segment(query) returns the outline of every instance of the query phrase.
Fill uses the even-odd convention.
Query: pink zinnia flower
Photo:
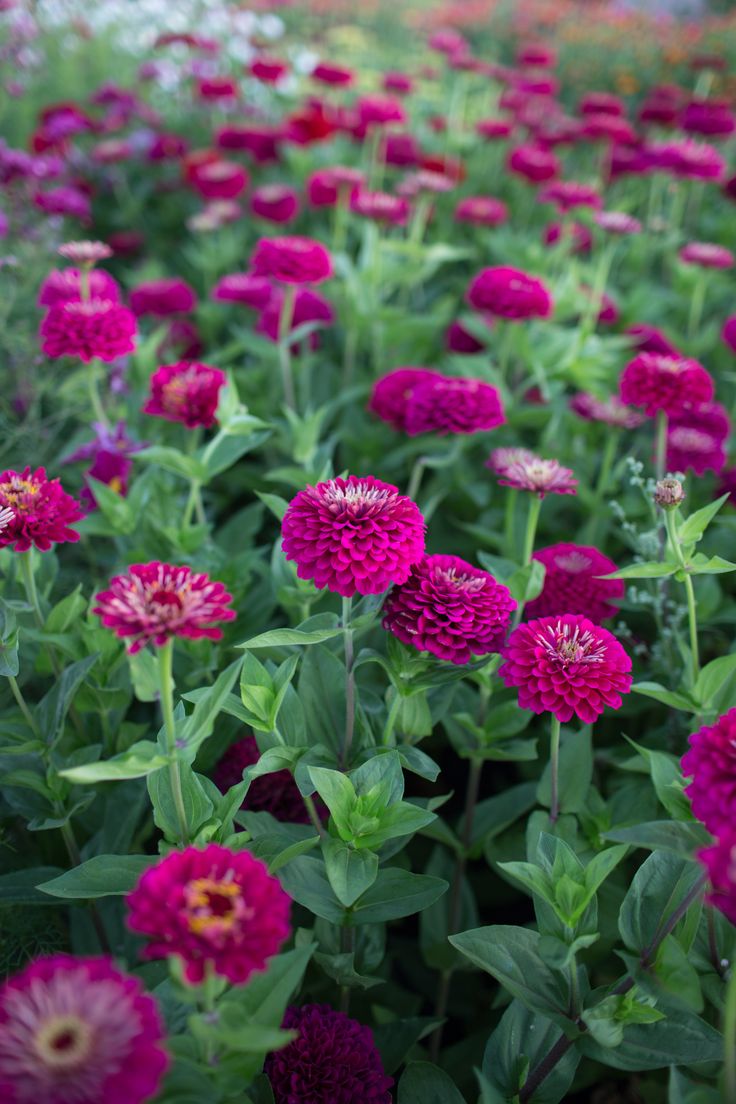
[[[644,323],[630,325],[624,332],[633,339],[633,343],[638,352],[662,354],[668,356],[679,357],[683,354],[666,336],[662,331],[651,325]]]
[[[202,197],[206,199],[234,199],[241,195],[249,184],[249,174],[242,166],[234,162],[219,159],[193,166],[189,174],[189,178],[192,184]]]
[[[268,278],[246,273],[234,273],[223,276],[212,289],[211,298],[218,301],[236,302],[260,311],[266,306],[273,294],[273,288]]]
[[[413,386],[407,401],[405,431],[411,436],[432,432],[442,436],[453,434],[471,434],[493,429],[505,422],[505,416],[499,392],[491,385],[479,379],[451,378],[433,374]]]
[[[482,137],[489,141],[502,140],[507,138],[511,135],[513,128],[513,124],[505,120],[495,119],[485,119],[477,122],[475,126],[476,132]]]
[[[521,458],[508,460],[499,468],[497,458],[494,465],[500,476],[499,481],[500,485],[537,493],[541,499],[548,493],[576,495],[577,480],[570,469],[564,467],[555,459],[543,459],[532,453],[527,455],[525,450],[509,450],[510,454],[517,452]]]
[[[463,355],[474,355],[484,350],[486,346],[459,321],[453,321],[445,332],[445,347],[451,352]],[[489,329],[492,324],[489,322]]]
[[[722,137],[732,134],[736,128],[736,119],[727,100],[697,99],[693,98],[682,110],[679,120],[679,125],[685,132],[713,137]]]
[[[109,245],[103,242],[91,240],[79,240],[62,243],[57,250],[58,254],[75,264],[87,266],[92,266],[100,261],[112,257],[113,251]],[[108,295],[101,297],[112,298]]]
[[[400,493],[395,486],[381,482],[372,476],[363,477],[349,476],[307,487],[292,499],[282,522],[283,549],[287,559],[296,563],[298,578],[313,580],[318,589],[326,588],[345,597],[351,597],[355,594],[379,594],[391,585],[406,582],[412,566],[424,555],[425,522],[415,503]]]
[[[587,115],[604,113],[622,117],[625,113],[624,104],[618,96],[606,92],[590,91],[583,96],[580,103],[580,112],[583,116]]]
[[[500,650],[516,603],[506,587],[497,582],[492,575],[455,556],[447,555],[429,555],[413,566],[408,579],[390,592],[384,607],[383,627],[404,643],[456,664],[467,664],[473,655],[481,655]]]
[[[330,303],[318,293],[307,288],[298,287],[295,296],[289,333],[308,323],[319,323],[324,326],[329,326],[334,320],[334,311]],[[276,291],[265,305],[255,330],[275,342],[279,340],[283,295],[282,291]],[[305,339],[312,350],[319,348],[319,333],[313,332]],[[291,348],[293,352],[298,352],[297,343],[292,343]]]
[[[250,206],[253,214],[275,223],[282,224],[292,221],[298,213],[299,205],[297,193],[289,186],[273,183],[256,188],[251,195]]]
[[[736,314],[728,318],[724,324],[721,335],[724,342],[732,352],[736,352]]]
[[[521,270],[506,266],[482,269],[471,283],[465,298],[474,309],[512,321],[527,319],[534,317],[545,318],[551,314],[553,307],[551,295],[543,283]]]
[[[171,314],[189,312],[196,304],[196,296],[193,289],[182,279],[174,277],[148,281],[140,284],[130,292],[131,309],[136,316],[151,315],[158,317],[165,317]]]
[[[289,68],[287,63],[281,59],[260,55],[251,62],[249,67],[249,71],[252,76],[264,83],[275,84],[288,73]]]
[[[184,360],[173,364],[160,366],[150,377],[150,396],[142,408],[142,412],[176,422],[181,422],[189,428],[201,427],[210,428],[214,425],[220,389],[226,382],[226,375],[220,369],[194,361]]]
[[[69,302],[80,301],[82,297],[82,288],[86,289],[85,298],[105,300],[117,303],[120,298],[120,290],[116,280],[104,270],[96,268],[81,275],[79,268],[72,267],[64,269],[51,270],[42,283],[37,301],[38,306],[50,307]]]
[[[670,419],[668,428],[667,451],[667,470],[684,472],[691,469],[699,476],[709,469],[720,473],[726,461],[724,443],[730,432],[730,418],[724,407],[717,402],[691,404]]]
[[[421,367],[402,367],[389,372],[375,383],[369,400],[368,409],[397,430],[405,431],[408,403],[413,389],[420,383],[437,378],[438,374],[432,369]]]
[[[608,233],[619,235],[628,235],[640,233],[642,229],[642,224],[638,219],[624,212],[618,211],[599,211],[594,216],[593,220],[595,224]]]
[[[308,1004],[288,1008],[282,1024],[283,1029],[296,1031],[297,1037],[285,1047],[267,1056],[264,1069],[272,1088],[275,1104],[386,1104],[391,1104],[393,1079],[384,1073],[382,1061],[369,1028],[328,1005]]]
[[[691,242],[681,248],[678,255],[683,262],[701,267],[725,269],[733,267],[734,263],[734,254],[728,249],[715,243],[697,242]]]
[[[488,196],[471,196],[460,200],[455,208],[455,221],[493,227],[501,224],[508,219],[508,209],[506,204],[501,200]]]
[[[135,888],[127,897],[129,928],[152,939],[144,952],[145,958],[154,959],[175,955],[183,961],[186,979],[193,984],[201,983],[208,967],[233,984],[245,985],[252,975],[265,969],[269,958],[277,953],[290,932],[289,917],[290,899],[263,863],[246,851],[235,852],[216,844],[210,844],[203,849],[192,847],[173,852],[144,872]]]
[[[544,233],[543,240],[546,245],[555,245],[559,243],[565,244],[571,254],[576,255],[590,254],[593,242],[591,231],[588,226],[577,222],[568,222],[564,223],[554,222],[547,226]]]
[[[127,649],[133,655],[150,643],[162,648],[172,637],[219,640],[223,632],[212,623],[233,620],[236,612],[227,608],[233,598],[220,582],[212,581],[205,573],[194,573],[187,565],[178,566],[155,561],[147,564],[133,564],[127,574],[113,577],[107,590],[96,594],[93,610],[101,619],[104,626],[113,630],[119,638],[133,637]]]
[[[33,201],[36,206],[48,214],[78,219],[82,222],[87,223],[91,220],[91,204],[88,195],[76,187],[63,185],[44,191],[37,192]]]
[[[364,180],[364,173],[357,169],[349,167],[335,166],[319,170],[311,175],[307,182],[307,193],[309,202],[312,207],[327,207],[334,206],[343,199],[348,202],[354,197]]]
[[[674,176],[690,179],[717,179],[723,176],[726,166],[725,158],[710,144],[696,142],[688,139],[653,147],[658,165],[671,171]]]
[[[486,465],[497,474],[504,474],[512,465],[520,463],[530,463],[540,458],[530,450],[520,447],[501,447],[492,451]]]
[[[545,566],[545,574],[543,588],[539,596],[525,605],[527,618],[581,614],[598,623],[614,615],[625,592],[624,580],[601,578],[617,570],[617,565],[594,547],[563,542],[534,551],[533,558]]]
[[[256,245],[251,264],[252,270],[255,275],[268,277],[289,284],[318,283],[332,277],[332,261],[329,251],[320,243],[312,239],[300,237],[262,238]]]
[[[39,332],[43,339],[42,350],[45,355],[54,359],[66,356],[77,357],[86,363],[95,358],[110,362],[135,350],[136,319],[132,312],[115,301],[107,299],[89,299],[84,301],[65,301],[50,307],[41,324]]]
[[[621,695],[629,692],[632,683],[630,658],[613,635],[583,615],[566,614],[560,617],[548,617],[521,624],[511,635],[502,653],[505,661],[498,671],[506,686],[519,688],[519,706],[537,713],[550,712],[563,724],[575,717],[590,725],[607,708],[619,709],[622,703]]]
[[[681,760],[682,774],[693,779],[684,789],[690,799],[693,813],[712,834],[716,835],[733,826],[736,815],[736,709],[732,709],[710,726],[703,726],[689,737],[689,749]]]
[[[239,91],[237,83],[229,77],[216,77],[200,78],[197,82],[197,93],[201,99],[210,100],[233,99],[238,96]]]
[[[343,87],[352,84],[354,79],[354,74],[352,70],[333,63],[323,62],[319,62],[315,67],[310,74],[312,79],[324,84]]]
[[[707,902],[721,911],[732,924],[736,924],[736,827],[730,824],[723,827],[719,832],[718,837],[713,845],[698,852],[698,857],[705,867],[711,884],[711,889],[706,898]]]
[[[539,194],[539,202],[553,203],[560,212],[566,212],[580,206],[592,208],[596,210],[600,209],[602,205],[602,198],[594,188],[576,181],[557,181],[544,188]]]
[[[660,409],[671,415],[681,412],[689,402],[706,402],[712,399],[714,390],[713,381],[706,369],[697,361],[678,356],[669,356],[652,353],[641,353],[627,364],[620,378],[620,398],[624,403],[644,407],[646,414],[652,418]]]
[[[555,178],[560,173],[560,163],[557,157],[550,150],[537,146],[520,146],[510,152],[507,162],[510,171],[532,183],[542,183]]]
[[[40,958],[7,980],[0,991],[0,1096],[5,1104],[141,1104],[156,1096],[170,1061],[163,1047],[164,1032],[156,1001],[144,991],[140,980],[120,971],[109,957],[89,958],[63,954]]]
[[[360,189],[353,196],[351,202],[351,210],[358,215],[380,222],[395,225],[402,225],[407,221],[411,207],[408,199],[377,191],[372,192]]]
[[[644,415],[623,403],[615,394],[604,400],[600,399],[590,393],[578,393],[572,397],[569,403],[570,409],[585,420],[599,422],[613,426],[628,429],[635,429],[642,425],[646,419]]]
[[[29,466],[21,472],[7,470],[0,473],[0,509],[5,523],[0,531],[0,547],[13,546],[16,552],[25,552],[34,546],[41,552],[48,551],[55,543],[78,542],[79,534],[70,526],[84,518],[84,512],[78,502],[64,491],[58,479],[47,479],[45,468],[39,468],[32,472]],[[7,510],[12,511],[12,518],[8,517]]]

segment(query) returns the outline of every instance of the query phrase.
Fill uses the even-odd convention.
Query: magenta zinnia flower
[[[180,278],[173,277],[143,282],[130,292],[131,309],[136,316],[152,315],[156,317],[166,317],[172,314],[189,312],[196,304],[196,295],[190,285]]]
[[[438,374],[432,369],[421,367],[402,367],[389,372],[374,384],[368,407],[374,413],[382,420],[398,430],[405,431],[409,398],[417,384],[437,378]]]
[[[233,620],[236,612],[227,608],[233,598],[220,582],[212,581],[205,573],[193,573],[190,568],[153,561],[147,564],[133,564],[127,574],[112,577],[108,590],[96,594],[93,610],[101,619],[104,626],[113,630],[119,638],[133,637],[127,651],[133,655],[149,643],[161,647],[173,637],[220,639],[223,632],[212,623]]]
[[[290,503],[282,523],[283,547],[287,560],[296,562],[298,578],[313,580],[318,589],[326,588],[343,596],[381,593],[391,585],[406,582],[412,566],[424,555],[425,533],[424,520],[416,504],[400,493],[395,486],[384,483],[372,476],[362,477],[351,475],[347,479],[337,478],[305,488]]]
[[[567,614],[560,617],[548,617],[521,624],[511,635],[502,653],[505,661],[498,671],[506,686],[519,688],[519,706],[537,713],[550,712],[562,723],[568,722],[575,716],[585,723],[593,723],[605,708],[619,709],[622,703],[621,695],[629,692],[632,683],[630,658],[613,635],[583,615]]]
[[[506,587],[497,582],[491,574],[451,555],[430,555],[415,564],[408,579],[389,593],[384,609],[383,627],[404,643],[456,664],[468,663],[472,655],[481,655],[500,650],[516,603]]]
[[[309,823],[309,816],[297,784],[289,770],[281,770],[252,779],[241,808],[254,812],[266,811],[282,823]],[[242,781],[244,770],[258,762],[261,754],[254,736],[248,735],[234,742],[226,751],[214,768],[213,779],[220,790],[224,793]],[[319,813],[328,815],[326,809],[316,794],[314,800]]]
[[[683,262],[702,267],[724,269],[734,267],[734,255],[732,251],[723,246],[714,243],[702,242],[690,242],[681,248],[678,255]]]
[[[225,373],[214,367],[194,361],[181,361],[176,363],[159,367],[150,378],[150,396],[142,408],[142,412],[174,422],[181,422],[189,428],[202,427],[209,428],[214,425],[220,390],[226,381]]]
[[[498,472],[500,485],[537,493],[541,499],[548,493],[564,494],[576,494],[577,480],[570,469],[564,467],[555,459],[545,459],[521,449],[517,450],[496,450],[502,452],[508,451],[509,455],[508,460],[504,459],[500,466],[491,458],[491,466]]]
[[[508,219],[508,206],[502,201],[490,196],[470,196],[459,201],[456,207],[454,216],[456,221],[492,227],[499,225]]]
[[[685,788],[685,792],[690,798],[693,814],[716,836],[733,825],[736,814],[736,709],[732,709],[710,726],[703,726],[689,737],[689,749],[681,759],[682,774],[693,779]]]
[[[625,592],[624,580],[600,578],[617,570],[617,565],[594,547],[563,542],[534,551],[533,558],[545,565],[545,577],[542,591],[537,598],[526,604],[527,618],[581,614],[598,623],[614,615]]]
[[[718,909],[729,919],[732,924],[736,924],[736,828],[731,824],[723,827],[713,845],[698,852],[698,857],[706,868],[711,885],[711,889],[707,897],[707,902]]]
[[[289,914],[291,902],[277,879],[269,874],[265,865],[245,850],[236,852],[216,844],[210,844],[203,849],[192,847],[173,852],[144,872],[135,888],[127,897],[129,927],[153,940],[144,951],[145,958],[154,959],[175,955],[183,960],[186,979],[193,984],[201,983],[208,967],[234,984],[244,985],[253,974],[264,970],[270,957],[276,954],[290,933]]]
[[[76,958],[69,955],[57,955],[38,959],[7,981],[0,990],[0,1096],[5,1104],[142,1104],[155,1096],[170,1061],[162,1046],[164,1032],[155,1000],[144,992],[141,981],[117,969],[110,958]]]
[[[294,236],[288,237],[264,238],[257,242],[252,259],[252,270],[255,275],[267,277],[288,284],[319,283],[332,276],[332,260],[329,252],[322,244],[312,239]]]
[[[109,362],[134,351],[135,347],[136,320],[132,312],[111,299],[91,299],[84,301],[67,301],[51,306],[41,324],[40,335],[43,339],[42,352],[53,359],[66,356],[77,357],[86,362],[96,358]]]
[[[82,291],[83,283],[86,287],[85,298],[100,299],[118,302],[121,295],[116,280],[103,269],[94,269],[83,274],[75,267],[51,270],[42,283],[37,301],[38,306],[49,307],[68,302],[79,301],[83,298]]]
[[[20,473],[10,470],[3,471],[0,475],[0,509],[11,510],[13,516],[0,532],[0,547],[14,546],[16,552],[27,552],[33,545],[41,552],[48,551],[55,543],[75,542],[79,540],[79,534],[69,526],[85,517],[78,501],[64,491],[58,479],[47,479],[45,468],[39,468],[32,472],[29,466]]]
[[[586,420],[599,422],[613,426],[629,429],[634,429],[642,425],[645,420],[645,416],[621,402],[617,395],[612,395],[604,401],[589,393],[582,392],[576,394],[570,399],[569,406],[578,416]]]
[[[384,1073],[381,1059],[369,1028],[327,1005],[307,1004],[300,1008],[290,1006],[281,1025],[285,1029],[297,1030],[298,1036],[284,1048],[269,1055],[264,1068],[272,1087],[276,1104],[390,1104],[393,1080]]]
[[[546,318],[552,313],[552,298],[544,284],[521,270],[506,266],[483,269],[471,282],[466,297],[468,302],[474,309],[509,320],[515,321],[535,317]]]
[[[492,429],[506,422],[500,395],[495,387],[481,380],[431,375],[413,387],[407,400],[405,430],[411,436],[432,432],[442,436],[453,434],[471,434]]]
[[[680,413],[688,403],[711,401],[714,390],[713,380],[705,368],[697,361],[678,356],[670,356],[653,353],[641,353],[627,364],[620,378],[620,398],[624,403],[644,407],[646,414],[652,417],[661,409],[669,415]]]

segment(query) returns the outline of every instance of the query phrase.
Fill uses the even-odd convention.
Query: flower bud
[[[679,506],[685,500],[685,491],[681,482],[675,478],[666,478],[658,481],[655,486],[654,497],[655,503],[664,509],[673,509]]]

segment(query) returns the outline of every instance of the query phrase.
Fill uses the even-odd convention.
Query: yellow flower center
[[[34,1039],[34,1046],[39,1059],[45,1066],[59,1072],[77,1067],[88,1058],[93,1048],[93,1034],[88,1024],[74,1014],[56,1016],[43,1024]]]
[[[241,893],[241,887],[231,881],[201,878],[189,882],[185,887],[185,902],[189,929],[194,934],[217,939],[233,931],[249,914]]]
[[[39,493],[40,487],[29,480],[14,476],[11,480],[0,484],[0,497],[5,505],[22,512],[32,508],[36,505],[33,500]],[[26,497],[30,495],[31,501]]]

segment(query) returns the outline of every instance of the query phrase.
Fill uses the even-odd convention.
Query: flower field
[[[0,1101],[6,1104],[736,1104],[736,452],[730,438],[736,406],[736,15],[704,15],[697,21],[583,0],[346,3],[341,0],[189,0],[179,5],[0,0],[0,354]]]

